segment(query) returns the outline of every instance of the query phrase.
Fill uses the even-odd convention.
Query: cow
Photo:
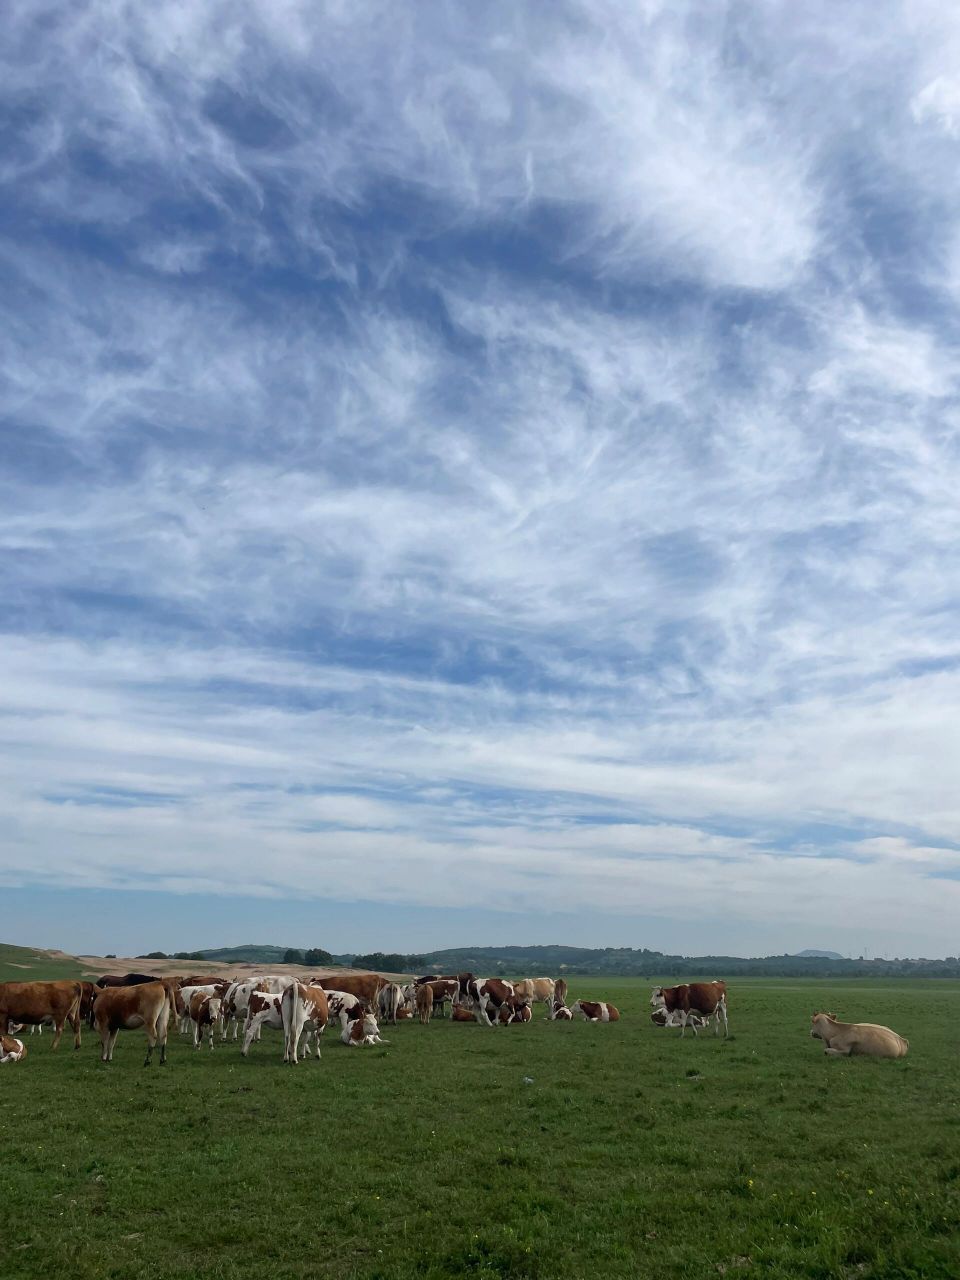
[[[398,984],[388,984],[380,989],[377,999],[377,1007],[380,1020],[385,1021],[390,1021],[395,1025],[397,1021],[398,1012],[403,1002],[403,992]]]
[[[707,1019],[716,1015],[715,1034],[719,1034],[721,1018],[724,1026],[724,1036],[728,1036],[727,997],[725,982],[717,980],[707,983],[682,984],[674,987],[653,987],[650,1003],[654,1009],[664,1009],[668,1015],[678,1013],[682,1039],[688,1024],[693,1027],[695,1037],[699,1032],[690,1018],[691,1013]]]
[[[491,1027],[495,1025],[499,1009],[502,1003],[515,993],[511,983],[495,978],[481,979],[471,978],[466,985],[466,997],[474,1008],[477,1021]],[[494,1016],[491,1020],[490,1009],[494,1010]]]
[[[119,1029],[134,1029],[142,1026],[146,1032],[148,1046],[144,1066],[150,1065],[154,1047],[160,1045],[160,1065],[165,1064],[168,1023],[170,1014],[170,1001],[168,992],[161,981],[124,987],[107,987],[98,994],[94,1003],[94,1022],[101,1039],[102,1048],[101,1061],[111,1062]]]
[[[139,973],[129,973],[122,975],[104,975],[99,978],[95,985],[100,988],[120,987],[138,985],[154,982],[158,980],[157,975],[147,975]]]
[[[593,1002],[580,999],[571,1006],[572,1014],[578,1015],[591,1022],[613,1022],[621,1020],[619,1011],[614,1005],[604,1002]]]
[[[222,1015],[222,1004],[225,993],[224,987],[216,982],[197,986],[186,986],[176,989],[176,994],[179,998],[180,1004],[172,1013],[176,1013],[180,1015],[179,1030],[180,1035],[193,1030],[191,1008],[195,997],[216,997],[220,1002],[218,1018]]]
[[[548,1020],[561,1021],[571,1021],[574,1015],[572,1009],[566,1006],[556,998],[548,1016]]]
[[[237,1040],[241,1022],[247,1023],[249,1003],[253,993],[266,991],[266,986],[257,979],[231,982],[223,996],[221,1038],[226,1040],[229,1021],[233,1023],[234,1032],[233,1039]],[[259,1030],[255,1038],[259,1039]]]
[[[201,1046],[204,1026],[209,1029],[208,1038],[210,1051],[214,1046],[214,1029],[221,1017],[222,997],[218,994],[211,994],[196,990],[191,997],[189,1005],[189,1016],[194,1030],[194,1047],[199,1050]]]
[[[0,1035],[0,1065],[10,1065],[23,1060],[27,1053],[27,1049],[22,1040],[6,1035]]]
[[[558,993],[558,986],[563,987],[560,993],[561,1003],[565,1003],[566,993],[566,982],[562,979],[556,981],[548,977],[526,978],[514,983],[514,991],[517,996],[527,998],[531,1004],[542,1003],[550,1007]]]
[[[386,1044],[390,1042],[380,1037],[378,1025],[375,1016],[370,1012],[364,1012],[363,1016],[342,1029],[341,1040],[349,1047],[361,1047],[365,1045]]]
[[[83,984],[79,981],[60,980],[32,982],[0,982],[0,1034],[7,1034],[13,1021],[24,1025],[36,1025],[48,1021],[53,1022],[55,1033],[52,1047],[55,1051],[60,1043],[65,1022],[69,1023],[74,1032],[74,1048],[81,1048],[80,1020],[80,1006],[83,999]]]
[[[521,999],[514,995],[509,997],[500,1004],[498,1011],[498,1020],[504,1025],[514,1022],[530,1022],[532,1017],[532,1009],[526,999]]]
[[[408,1008],[402,1007],[397,1010],[397,1020],[402,1020],[411,1019],[413,1015],[412,1011]]]
[[[456,1003],[459,997],[459,981],[455,978],[445,978],[441,977],[419,985],[417,991],[426,985],[433,993],[433,1013],[443,1015],[444,1004],[448,1001],[452,1004]]]
[[[181,988],[189,986],[203,986],[213,984],[220,984],[229,985],[231,980],[215,975],[205,974],[203,975],[189,975],[185,977],[177,977],[173,979]]]
[[[476,1018],[473,1011],[464,1006],[458,1005],[454,1005],[452,1009],[452,1020],[455,1022],[462,1022],[476,1024]]]
[[[337,1018],[340,1022],[342,1028],[361,1017],[366,1010],[364,1002],[351,993],[334,990],[324,989],[327,998],[328,1008],[328,1015],[330,1019]]]
[[[665,1009],[661,1007],[650,1013],[650,1019],[657,1027],[678,1027],[682,1025],[682,1018],[680,1013],[675,1010],[671,1013],[667,1013]],[[695,1030],[707,1026],[709,1019],[690,1012],[687,1016],[687,1021]]]
[[[416,994],[416,1008],[421,1024],[426,1025],[431,1019],[434,1005],[432,988],[428,982],[418,988]]]
[[[886,1058],[898,1058],[906,1056],[909,1048],[909,1041],[887,1027],[877,1024],[840,1022],[832,1012],[817,1012],[811,1016],[811,1036],[823,1040],[825,1055],[844,1056],[862,1055]]]
[[[308,1039],[311,1029],[314,1036],[316,1056],[320,1060],[320,1036],[326,1027],[329,1016],[329,1005],[326,992],[320,987],[295,981],[284,990],[280,997],[280,1009],[285,1040],[284,1060],[297,1065],[301,1037],[306,1029]]]
[[[376,1009],[377,996],[382,986],[388,985],[387,979],[373,973],[364,973],[350,974],[343,973],[329,977],[316,979],[314,984],[326,990],[335,990],[352,994],[363,1000],[370,1009]]]

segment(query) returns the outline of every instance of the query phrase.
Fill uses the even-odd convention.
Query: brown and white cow
[[[559,1001],[555,1001],[548,1016],[548,1020],[561,1021],[572,1021],[574,1015],[572,1009],[566,1006]]]
[[[688,1024],[692,1026],[696,1037],[698,1033],[697,1026],[690,1020],[691,1013],[705,1019],[715,1017],[715,1034],[719,1034],[720,1021],[723,1021],[725,1038],[728,1032],[726,983],[717,980],[705,983],[682,984],[672,987],[653,987],[650,1002],[654,1009],[664,1009],[666,1013],[678,1015],[682,1039]]]
[[[471,978],[466,985],[466,997],[474,1009],[477,1020],[491,1027],[495,1025],[500,1006],[510,997],[514,995],[513,984],[497,978],[479,979]],[[491,1019],[491,1009],[494,1015]]]
[[[190,1000],[189,1009],[189,1017],[193,1027],[194,1047],[199,1050],[201,1046],[204,1028],[208,1028],[208,1039],[210,1051],[214,1046],[214,1030],[221,1017],[222,997],[217,994],[195,991]]]
[[[475,1012],[465,1006],[457,1004],[452,1007],[452,1020],[455,1022],[462,1022],[476,1024]]]
[[[453,1005],[458,1001],[460,992],[458,979],[454,977],[442,977],[432,980],[427,983],[418,985],[416,990],[420,990],[422,986],[427,986],[433,992],[433,1015],[445,1016],[445,1005],[448,1001]]]
[[[79,1049],[81,1045],[80,1022],[80,1007],[83,997],[83,984],[79,981],[10,982],[0,983],[0,1034],[8,1034],[11,1022],[26,1025],[38,1025],[48,1021],[55,1026],[55,1034],[52,1047],[56,1051],[61,1040],[65,1023],[69,1023],[74,1032],[74,1048]]]
[[[361,1047],[366,1045],[385,1044],[390,1042],[380,1037],[378,1025],[375,1016],[372,1012],[364,1012],[362,1017],[344,1027],[341,1033],[341,1040],[349,1047]]]
[[[0,1065],[10,1065],[23,1060],[27,1053],[27,1049],[22,1040],[9,1035],[0,1035]]]
[[[296,1065],[299,1059],[300,1043],[305,1031],[308,1041],[310,1033],[314,1036],[316,1059],[320,1059],[320,1036],[326,1028],[329,1018],[329,1004],[326,991],[321,987],[296,981],[285,989],[280,998],[280,1007],[283,1025],[285,1042],[284,1060]]]
[[[887,1058],[905,1057],[909,1049],[909,1041],[885,1026],[877,1024],[857,1023],[851,1024],[840,1022],[833,1013],[819,1012],[811,1016],[811,1036],[823,1040],[825,1054],[832,1056],[847,1056],[860,1055]]]
[[[613,1022],[621,1020],[619,1010],[613,1005],[606,1002],[596,1002],[580,999],[571,1006],[572,1013],[578,1015],[591,1022]]]
[[[102,1043],[101,1061],[111,1062],[119,1030],[144,1027],[148,1046],[144,1066],[150,1065],[154,1047],[159,1044],[161,1065],[165,1064],[168,1023],[170,1014],[170,1002],[167,989],[160,981],[124,987],[108,987],[100,991],[94,1002],[94,1022]]]
[[[223,1001],[227,988],[221,983],[210,983],[197,986],[188,986],[173,988],[170,984],[163,982],[172,1003],[171,1014],[179,1017],[179,1033],[184,1034],[189,1031],[193,1036],[195,1031],[191,1010],[194,999],[198,996],[215,998],[219,1000],[218,1013],[218,1020],[222,1019]]]
[[[526,998],[520,998],[515,995],[504,1000],[499,1007],[497,1015],[500,1022],[505,1025],[515,1022],[522,1023],[530,1022],[532,1018],[532,1009]]]
[[[680,1027],[682,1023],[682,1015],[676,1010],[670,1013],[661,1007],[654,1010],[650,1015],[650,1019],[657,1027]],[[696,1030],[708,1025],[709,1019],[694,1013],[687,1013],[687,1023]]]

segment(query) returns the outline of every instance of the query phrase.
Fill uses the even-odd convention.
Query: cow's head
[[[665,1000],[662,987],[653,987],[651,996],[650,1003],[653,1008],[663,1008],[665,1004]]]
[[[812,1038],[826,1039],[824,1033],[828,1028],[830,1023],[836,1022],[836,1018],[833,1013],[825,1012],[816,1012],[811,1017],[811,1027],[810,1034]]]

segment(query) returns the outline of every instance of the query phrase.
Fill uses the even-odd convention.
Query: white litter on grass
[[[522,1077],[522,1082],[527,1085],[534,1084],[534,1078],[528,1076]]]

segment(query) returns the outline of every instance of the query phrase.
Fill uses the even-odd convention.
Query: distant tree
[[[333,957],[331,953],[321,948],[310,948],[304,954],[304,964],[309,967],[315,967],[319,965],[332,963]]]
[[[374,952],[363,955],[355,955],[353,962],[353,967],[389,972],[405,972],[421,967],[425,958],[421,955],[406,955],[398,953],[392,953]]]
[[[202,952],[193,952],[181,951],[174,954],[173,958],[177,959],[198,960],[203,960],[206,958]]]
[[[167,953],[160,951],[154,951],[154,952],[138,955],[137,958],[160,959],[168,959]]]
[[[301,950],[292,948],[285,951],[283,959],[283,964],[293,964],[302,965],[304,962],[304,955]]]
[[[117,958],[116,953],[107,953],[105,957],[106,958]]]

